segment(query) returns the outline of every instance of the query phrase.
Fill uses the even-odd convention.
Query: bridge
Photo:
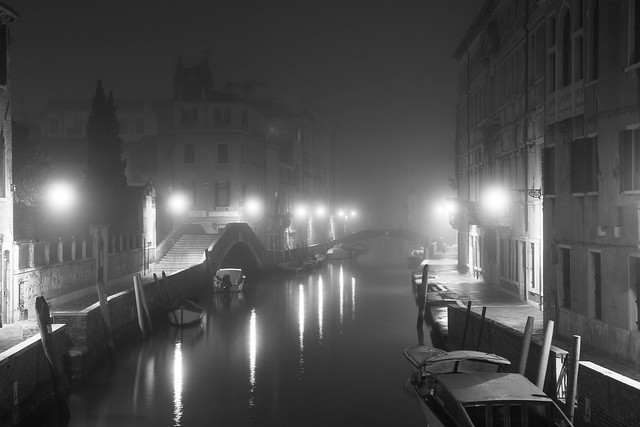
[[[274,268],[277,264],[286,260],[287,258],[300,259],[305,255],[324,254],[332,246],[340,243],[351,244],[381,238],[391,238],[415,243],[419,246],[425,246],[429,237],[421,234],[401,229],[368,229],[356,232],[327,243],[311,245],[307,247],[292,249],[286,253],[267,249],[258,238],[251,228],[245,223],[232,223],[227,225],[217,240],[205,252],[208,271],[214,273],[218,268],[233,267],[238,267],[248,271]]]

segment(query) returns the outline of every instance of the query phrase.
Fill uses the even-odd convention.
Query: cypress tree
[[[86,136],[88,144],[88,155],[85,175],[87,210],[90,222],[117,225],[123,221],[125,214],[126,175],[125,174],[126,162],[122,157],[122,141],[119,135],[119,126],[112,91],[106,96],[101,80],[98,79],[91,109],[86,128]]]

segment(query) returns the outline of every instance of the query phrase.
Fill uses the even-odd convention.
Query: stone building
[[[453,220],[460,233],[460,262],[488,282],[501,285],[544,309],[545,319],[555,321],[557,333],[564,336],[580,335],[585,345],[608,353],[612,358],[638,365],[640,346],[640,213],[640,86],[638,81],[640,66],[640,8],[634,0],[606,2],[595,0],[549,1],[508,1],[488,0],[454,55],[460,64],[460,84],[456,143],[459,202],[466,208]],[[503,183],[515,197],[498,216],[490,216],[483,204],[484,193],[497,183]]]
[[[19,313],[18,292],[12,285],[13,269],[13,204],[12,181],[12,129],[11,125],[12,115],[11,111],[10,58],[10,44],[9,27],[18,17],[17,13],[4,4],[0,2],[0,108],[2,112],[0,119],[0,138],[2,138],[2,148],[0,162],[0,324],[16,321]]]
[[[451,223],[458,232],[459,264],[475,277],[498,286],[523,300],[540,307],[543,303],[542,232],[542,205],[541,182],[545,111],[545,14],[536,1],[510,1],[488,0],[453,54],[459,65],[459,88],[455,147],[458,206]]]

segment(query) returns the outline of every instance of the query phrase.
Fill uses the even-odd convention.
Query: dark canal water
[[[398,241],[384,239],[371,242],[369,251],[354,260],[331,262],[314,272],[249,279],[242,295],[224,296],[207,292],[198,300],[207,310],[202,326],[180,330],[169,327],[155,329],[152,339],[120,351],[116,366],[105,367],[91,377],[83,391],[71,396],[71,426],[421,426],[425,424],[417,400],[408,387],[409,366],[402,354],[403,347],[418,344],[420,335],[416,326],[418,309],[405,258],[412,247]],[[430,345],[429,330],[424,328],[424,343]]]

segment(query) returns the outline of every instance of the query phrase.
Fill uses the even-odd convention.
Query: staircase
[[[172,274],[178,271],[186,269],[194,265],[202,263],[204,259],[204,252],[212,243],[216,242],[219,236],[210,234],[203,234],[199,235],[182,235],[174,244],[164,257],[157,261],[152,270],[159,274],[163,271],[168,275]]]

